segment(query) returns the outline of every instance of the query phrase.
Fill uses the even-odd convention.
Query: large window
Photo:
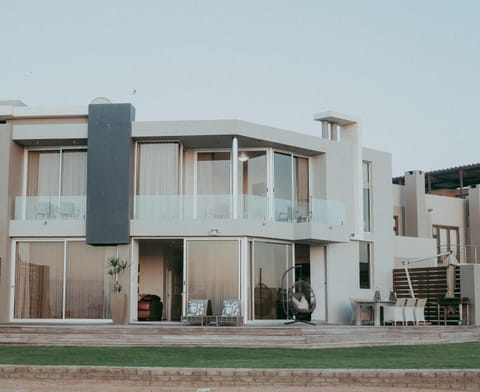
[[[136,205],[135,216],[139,219],[149,218],[160,219],[179,219],[181,208],[180,199],[178,195],[180,192],[180,165],[179,161],[180,149],[180,145],[175,143],[143,142],[138,144],[137,152]]]
[[[456,255],[457,259],[460,259],[459,234],[459,228],[450,226],[432,225],[432,237],[436,240],[437,248],[437,253],[444,253],[450,251],[452,251],[454,255]]]
[[[231,215],[231,175],[230,152],[197,152],[197,217],[202,218],[229,218]]]
[[[253,297],[254,319],[285,319],[286,315],[283,307],[284,293],[283,289],[288,288],[292,283],[292,274],[285,279],[288,281],[282,282],[282,277],[286,270],[293,265],[292,248],[291,244],[257,241],[253,241],[253,261],[251,265],[251,276],[253,291],[252,295]],[[282,283],[284,283],[286,287],[282,287]]]
[[[372,202],[371,198],[372,194],[371,189],[371,162],[364,161],[362,164],[363,191],[363,227],[365,232],[371,232],[371,219],[372,207],[371,209]]]
[[[309,209],[308,202],[309,197],[308,176],[308,159],[294,156],[284,153],[274,152],[274,192],[275,196],[274,217],[275,221],[297,221],[299,222],[308,220]]]
[[[110,281],[109,276],[105,274],[105,259],[116,254],[116,247],[93,247],[79,241],[52,241],[46,242],[20,241],[16,243],[14,313],[14,318],[19,319],[101,319],[110,318]]]
[[[371,244],[367,242],[359,242],[359,285],[361,289],[369,289],[372,287],[371,282],[371,264],[372,259],[371,250]]]
[[[224,299],[225,300],[239,299],[239,240],[187,240],[187,265],[188,299],[209,299],[211,302],[213,314],[218,315],[222,313]]]
[[[266,220],[268,215],[267,202],[267,158],[266,151],[239,151],[238,176],[239,210],[239,217]]]
[[[26,197],[27,195],[26,212],[27,219],[72,219],[85,217],[85,209],[87,154],[86,150],[72,149],[61,149],[57,150],[28,150],[28,165]]]

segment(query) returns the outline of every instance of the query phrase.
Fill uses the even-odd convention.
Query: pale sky
[[[390,152],[393,157],[393,175],[401,175],[408,170],[432,170],[479,162],[480,126],[474,116],[480,109],[480,0],[332,0],[328,1],[244,0],[149,1],[101,0],[64,1],[58,0],[0,0],[2,55],[0,59],[0,99],[19,99],[32,106],[67,105],[86,105],[98,96],[108,97],[112,102],[131,102],[136,106],[136,120],[168,120],[236,118],[300,132],[320,133],[320,124],[311,120],[314,113],[330,110],[348,114],[360,120],[365,146]]]

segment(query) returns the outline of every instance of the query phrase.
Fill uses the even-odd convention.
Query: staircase
[[[399,345],[474,342],[480,341],[480,327],[466,326],[375,327],[369,326],[320,325],[312,326],[290,326],[192,327],[172,324],[166,325],[152,324],[117,326],[108,324],[66,325],[2,324],[0,328],[0,345],[73,346],[145,346],[158,347],[167,346],[190,347],[266,347],[311,349],[318,348]]]

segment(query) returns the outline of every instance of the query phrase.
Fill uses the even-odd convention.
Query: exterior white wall
[[[393,268],[403,268],[402,261],[410,260],[410,261],[428,258],[432,259],[412,265],[411,268],[420,267],[431,267],[437,265],[437,260],[435,256],[437,253],[435,240],[431,239],[419,238],[400,236],[394,236],[394,264]]]
[[[370,149],[363,149],[363,159],[367,161],[371,162],[371,181],[372,193],[371,197],[372,211],[372,233],[364,233],[364,238],[368,240],[368,234],[373,242],[372,289],[380,288],[382,295],[387,295],[392,287],[393,247],[393,240],[394,236],[393,229],[392,207],[393,201],[391,182],[392,165],[391,154]]]
[[[326,321],[327,317],[327,300],[326,277],[325,273],[326,271],[326,250],[325,246],[310,246],[310,268],[311,286],[315,294],[317,303],[315,311],[312,314],[312,320],[322,321]]]
[[[359,288],[359,255],[358,242],[353,241],[346,244],[331,244],[327,245],[327,265],[326,269],[327,293],[327,322],[332,323],[349,324],[351,319],[351,311],[350,298],[373,298],[373,291],[369,290],[363,290]]]
[[[48,140],[87,139],[88,135],[88,129],[87,118],[76,118],[71,119],[27,120],[15,120],[12,124],[13,131],[12,134],[12,139],[17,141],[30,140]]]

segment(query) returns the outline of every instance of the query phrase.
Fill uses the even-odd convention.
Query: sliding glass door
[[[309,214],[309,202],[308,159],[291,155],[286,153],[274,152],[274,220],[279,221],[295,221],[300,222],[308,220]]]
[[[223,304],[224,300],[240,299],[239,278],[240,249],[238,240],[186,240],[187,294],[187,299],[207,299],[211,301],[213,314],[218,315],[222,314]]]
[[[293,248],[291,244],[260,241],[253,241],[253,246],[251,268],[251,282],[253,301],[249,301],[253,306],[254,319],[258,320],[263,319],[286,319],[283,303],[285,294],[284,289],[288,287],[292,282],[292,274],[288,274],[282,283],[282,278],[285,271],[293,265]]]

